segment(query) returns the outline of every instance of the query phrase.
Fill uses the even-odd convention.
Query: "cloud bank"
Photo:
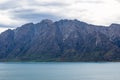
[[[35,22],[39,22],[43,19],[51,19],[55,21],[61,19],[76,19],[87,22],[92,24],[99,25],[109,25],[112,23],[120,23],[120,1],[118,0],[0,0],[0,26],[2,29],[5,28],[13,28],[18,27],[25,23],[32,22],[37,23]]]

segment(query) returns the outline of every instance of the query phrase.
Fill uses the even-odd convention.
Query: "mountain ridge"
[[[102,26],[98,26],[86,23],[81,21],[76,20],[70,20],[66,19],[53,22],[52,20],[46,19],[40,22],[35,24],[31,23],[28,23],[21,26],[13,30],[10,30],[10,29],[0,34],[0,60],[3,61],[120,61],[120,25],[114,23],[112,24],[108,27]]]

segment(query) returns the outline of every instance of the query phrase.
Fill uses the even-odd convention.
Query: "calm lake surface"
[[[23,63],[18,62],[20,63],[0,63],[0,80],[120,80],[120,64],[119,62],[109,63],[80,63],[60,62],[57,63],[53,62],[41,62],[31,63],[27,62]]]

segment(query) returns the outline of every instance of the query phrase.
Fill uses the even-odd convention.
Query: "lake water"
[[[60,62],[57,63],[51,62],[29,63],[25,62],[26,63],[0,63],[0,80],[120,80],[120,63],[117,62],[113,63],[78,63],[62,62],[64,63]]]

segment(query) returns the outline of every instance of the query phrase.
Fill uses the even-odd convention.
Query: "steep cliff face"
[[[113,24],[108,27],[91,25],[92,24],[87,24],[87,23],[76,20],[62,20],[54,22],[50,20],[46,19],[47,20],[42,20],[41,22],[36,24],[30,23],[24,25],[20,27],[13,30],[8,30],[0,34],[0,60],[13,60],[18,61],[16,60],[25,61],[71,61],[120,61],[120,25],[118,24]]]

